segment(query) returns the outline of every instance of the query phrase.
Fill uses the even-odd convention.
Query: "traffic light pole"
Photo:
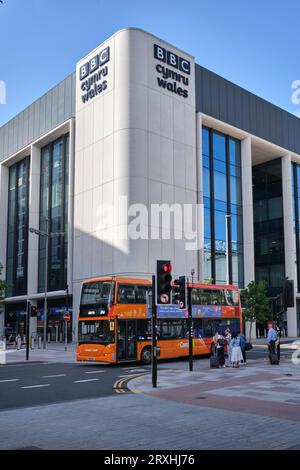
[[[30,360],[29,359],[29,351],[30,347],[29,343],[30,339],[30,325],[31,309],[31,305],[29,301],[27,301],[26,307],[27,305],[26,320],[26,361]]]
[[[153,388],[157,388],[157,317],[156,298],[155,294],[156,290],[155,288],[156,278],[155,276],[152,276],[152,382]]]
[[[192,373],[193,369],[193,335],[192,314],[192,287],[188,286],[187,290],[188,300],[188,317],[189,337],[189,368]]]

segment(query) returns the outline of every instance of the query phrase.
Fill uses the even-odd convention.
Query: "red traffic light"
[[[165,264],[163,267],[163,271],[167,273],[167,272],[171,272],[172,270],[172,265],[170,264]]]

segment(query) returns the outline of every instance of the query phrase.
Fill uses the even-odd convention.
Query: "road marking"
[[[133,369],[132,367],[130,368],[122,368],[122,370],[132,372],[141,372],[146,371],[146,369],[140,368]]]
[[[60,374],[56,375],[52,375],[44,376],[41,378],[53,378],[62,377],[66,377],[66,374]]]
[[[19,381],[21,379],[8,379],[6,380],[0,380],[0,383],[4,383],[13,382]]]
[[[85,372],[85,374],[96,374],[103,373],[106,371],[92,371],[88,372]]]
[[[88,379],[84,380],[74,381],[74,383],[83,383],[88,382],[99,381],[99,379]]]
[[[49,384],[45,384],[41,385],[36,385],[32,386],[20,387],[23,389],[30,389],[39,388],[48,387],[51,385]]]

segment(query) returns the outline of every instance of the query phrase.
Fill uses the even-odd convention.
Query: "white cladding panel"
[[[100,275],[126,273],[149,275],[154,272],[157,258],[170,257],[178,274],[190,273],[192,268],[197,269],[197,251],[187,252],[185,248],[186,239],[182,239],[182,227],[171,227],[171,240],[151,240],[151,204],[196,203],[196,147],[194,61],[192,57],[141,30],[129,29],[120,31],[77,64],[76,93],[76,125],[74,247],[74,281]],[[142,219],[139,229],[145,235],[148,231],[149,238],[134,240],[124,237],[127,231],[126,207],[119,206],[120,196],[127,196],[131,219],[140,214],[132,204],[144,204],[149,216]],[[156,44],[191,63],[190,76],[154,57],[154,44]],[[80,68],[102,52],[109,46],[109,61],[87,77],[80,81]],[[88,80],[104,67],[104,72],[95,86],[102,84],[102,92],[85,102],[81,99],[84,92],[81,87],[87,88]],[[187,98],[158,85],[158,79],[164,79],[157,69],[169,68],[171,76],[165,81],[189,91]],[[187,86],[177,80],[179,74],[190,81]]]

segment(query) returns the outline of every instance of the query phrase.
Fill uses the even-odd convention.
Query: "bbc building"
[[[194,279],[221,284],[230,283],[243,288],[253,280],[265,280],[270,302],[282,292],[284,279],[294,280],[295,307],[288,309],[284,319],[285,333],[292,338],[300,335],[300,119],[196,64],[191,55],[140,29],[130,28],[119,31],[77,63],[76,71],[0,128],[0,261],[8,287],[0,316],[0,335],[5,331],[24,333],[27,300],[37,307],[37,318],[31,318],[31,332],[43,332],[43,305],[45,288],[46,238],[30,232],[28,228],[54,233],[48,240],[48,339],[61,342],[65,334],[63,316],[66,309],[73,315],[68,334],[76,340],[77,316],[82,281],[101,276],[122,275],[148,277],[155,272],[157,259],[172,259],[174,275],[189,275],[194,270]],[[171,227],[167,226],[166,217],[152,219],[152,207],[169,208]],[[191,206],[196,209],[183,218],[178,207],[185,213]],[[131,237],[128,228],[132,220],[136,229]],[[257,325],[257,334],[263,334],[264,326]]]

